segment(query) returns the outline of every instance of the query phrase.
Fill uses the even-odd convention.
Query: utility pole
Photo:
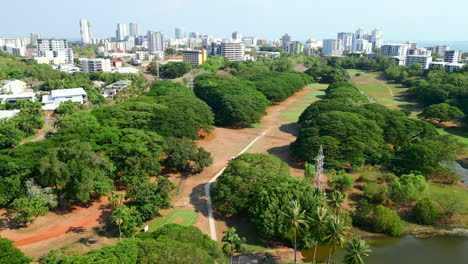
[[[194,91],[194,81],[193,76],[191,76],[190,83],[190,88],[193,93]]]
[[[315,158],[315,174],[316,186],[322,190],[323,193],[324,189],[322,185],[323,169],[325,155],[324,157],[323,153],[323,148],[321,144],[318,155]]]

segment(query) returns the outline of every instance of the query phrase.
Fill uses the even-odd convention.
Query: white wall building
[[[0,50],[19,56],[25,56],[26,54],[26,47],[30,42],[29,43],[30,40],[26,38],[0,38]]]
[[[88,73],[104,71],[105,72],[111,72],[111,63],[109,59],[101,59],[103,58],[96,59],[80,58],[79,61],[80,68],[82,73]]]
[[[158,31],[148,31],[147,35],[148,43],[148,51],[152,52],[159,51],[164,51],[164,39],[162,33]]]
[[[383,30],[379,29],[375,29],[371,32],[371,36],[370,41],[375,49],[380,49],[383,44]]]
[[[323,42],[322,54],[328,56],[342,56],[344,51],[343,40],[339,39],[324,39]]]
[[[338,34],[337,39],[339,39],[343,41],[344,50],[347,51],[351,51],[353,47],[353,41],[355,37],[355,33],[345,32],[341,32],[339,33]]]
[[[351,51],[357,53],[364,53],[368,54],[372,53],[372,49],[373,45],[368,40],[364,39],[357,39],[353,42],[353,46]]]
[[[240,32],[238,31],[236,31],[232,33],[231,38],[232,40],[237,41],[241,41],[243,37],[243,34]]]
[[[393,56],[399,57],[403,57],[407,55],[408,47],[408,45],[406,44],[386,44],[381,46],[381,55],[391,57],[395,57]]]
[[[448,50],[444,52],[444,61],[446,62],[453,63],[457,63],[460,61],[461,61],[462,54],[460,51],[454,50]]]
[[[89,21],[85,19],[81,19],[80,22],[80,27],[81,39],[82,43],[87,44],[91,43],[91,28],[90,21]]]
[[[128,36],[127,25],[128,24],[124,24],[118,23],[120,24],[117,24],[116,36],[116,40],[119,41],[123,41]]]
[[[129,35],[132,36],[138,36],[139,34],[139,25],[135,23],[130,23],[129,26]]]
[[[50,64],[67,63],[73,63],[74,56],[72,48],[68,48],[68,44],[67,40],[63,39],[37,39],[37,57],[35,57],[36,63],[46,63]]]
[[[246,37],[242,38],[242,40],[243,44],[244,42],[245,47],[249,47],[257,45],[256,44],[256,38],[254,37]]]
[[[240,61],[244,60],[244,44],[240,42],[236,41],[234,41],[224,40],[221,44],[221,56],[227,57],[226,58],[230,61]]]
[[[23,81],[19,80],[0,80],[0,94],[19,94],[27,92],[32,92],[32,89],[29,88],[27,83]]]
[[[82,104],[87,103],[87,95],[83,88],[75,88],[55,90],[52,90],[50,94],[42,96],[42,110],[54,110],[63,102],[69,101],[76,102]]]
[[[421,65],[423,69],[428,69],[432,60],[432,56],[418,55],[409,55],[407,56],[406,57],[405,64],[406,66],[410,66],[416,63],[420,64]]]

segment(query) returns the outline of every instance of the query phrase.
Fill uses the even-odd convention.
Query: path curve
[[[211,178],[209,182],[205,184],[204,188],[205,190],[206,199],[207,205],[208,217],[210,233],[212,240],[217,241],[217,237],[214,218],[213,216],[212,203],[211,204],[210,188],[212,184],[224,171],[227,168],[228,164],[227,164],[212,178]],[[256,142],[261,138],[267,133],[268,129],[267,129],[254,139],[241,151],[234,157],[232,158],[235,158],[242,154],[246,151]]]

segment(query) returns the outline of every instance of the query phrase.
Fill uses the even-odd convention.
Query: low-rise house
[[[0,80],[0,94],[19,94],[27,92],[32,92],[32,89],[29,88],[27,83],[23,81],[19,80]]]
[[[35,93],[33,92],[23,92],[25,93],[13,94],[6,94],[0,95],[0,104],[11,103],[15,103],[22,100],[35,101]]]
[[[67,89],[53,90],[47,95],[42,95],[42,110],[54,110],[63,102],[69,101],[76,102],[82,104],[87,103],[87,95],[84,89],[80,87],[81,88],[73,88]]]
[[[113,97],[118,94],[124,89],[129,86],[132,82],[129,80],[120,80],[105,87],[101,90],[101,94],[106,98],[109,97]]]
[[[13,117],[21,111],[19,110],[0,110],[0,122],[3,119],[9,119]]]

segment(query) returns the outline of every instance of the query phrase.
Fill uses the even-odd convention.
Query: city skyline
[[[245,36],[256,36],[261,38],[278,39],[286,32],[295,40],[303,41],[309,38],[323,39],[336,37],[336,32],[354,32],[358,27],[373,28],[382,28],[385,32],[385,40],[398,40],[403,39],[419,41],[468,41],[468,21],[464,12],[468,4],[460,0],[448,0],[436,10],[430,6],[437,3],[432,0],[411,2],[399,0],[393,1],[391,5],[367,0],[361,0],[350,3],[334,0],[323,3],[314,3],[296,0],[288,2],[291,11],[285,13],[284,3],[277,1],[255,0],[221,1],[205,0],[194,3],[187,0],[159,1],[140,0],[129,3],[125,1],[99,1],[98,3],[88,0],[81,1],[79,6],[74,7],[74,13],[56,12],[61,2],[57,0],[46,0],[39,9],[27,10],[21,14],[29,18],[0,28],[0,37],[16,37],[27,36],[32,32],[37,32],[46,37],[80,39],[79,19],[86,19],[91,21],[93,37],[109,37],[115,35],[115,28],[118,23],[127,24],[131,22],[139,24],[140,34],[145,34],[148,30],[165,32],[168,37],[173,38],[174,28],[181,27],[187,32],[200,32],[223,38],[230,36],[233,31],[240,31]],[[10,12],[2,15],[6,21],[19,21],[16,14]],[[12,2],[3,3],[4,9],[14,8]],[[26,5],[34,2],[26,0]],[[88,9],[91,4],[96,8]],[[215,2],[219,4],[210,5]]]

